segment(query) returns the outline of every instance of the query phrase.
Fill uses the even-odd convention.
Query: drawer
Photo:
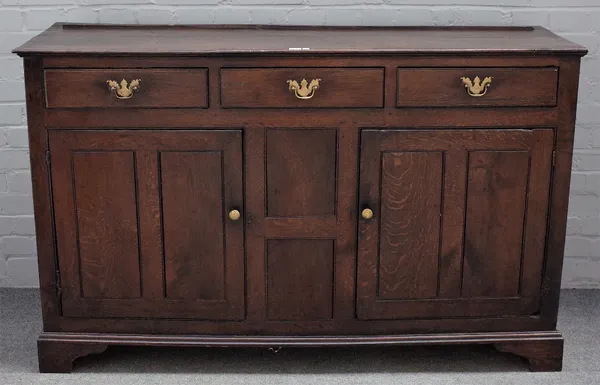
[[[47,108],[86,108],[90,107],[157,108],[206,108],[208,104],[207,89],[207,69],[195,68],[193,69],[88,69],[74,70],[50,69],[45,71],[46,97]],[[108,84],[109,81],[117,82]]]
[[[221,72],[221,105],[225,108],[383,108],[384,68],[243,68],[224,68]]]
[[[397,107],[406,107],[529,107],[556,106],[558,79],[558,69],[553,67],[537,68],[402,68],[398,69]]]

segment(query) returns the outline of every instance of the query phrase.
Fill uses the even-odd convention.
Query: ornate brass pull
[[[361,215],[363,219],[368,219],[366,220],[372,219],[374,214],[372,210],[368,208],[366,208],[362,210]]]
[[[464,85],[467,90],[468,94],[473,97],[480,97],[486,94],[487,90],[491,84],[493,79],[492,77],[485,77],[482,82],[477,75],[472,82],[469,77],[461,77],[462,84]]]
[[[115,96],[119,99],[129,99],[133,97],[135,92],[139,89],[141,80],[137,79],[132,80],[130,84],[123,78],[119,84],[117,81],[111,80],[107,80],[106,83],[108,84],[110,91],[115,93]]]
[[[295,93],[295,96],[299,99],[309,99],[313,97],[316,91],[319,87],[321,79],[313,79],[309,84],[306,79],[302,79],[299,85],[296,80],[286,80],[289,85],[289,90]]]
[[[240,211],[236,209],[234,209],[230,211],[228,215],[229,217],[232,221],[236,221],[240,219],[241,215]]]

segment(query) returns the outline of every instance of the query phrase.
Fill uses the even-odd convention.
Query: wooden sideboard
[[[32,173],[44,330],[38,340],[41,372],[68,372],[75,358],[115,345],[238,346],[279,347],[378,345],[489,344],[528,359],[532,370],[561,370],[563,339],[556,326],[566,224],[580,58],[587,50],[540,28],[381,28],[238,26],[132,26],[57,24],[14,51],[24,58]]]

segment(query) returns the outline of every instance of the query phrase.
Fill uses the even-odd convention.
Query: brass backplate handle
[[[301,80],[300,84],[295,80],[287,80],[287,84],[289,85],[289,90],[295,93],[295,96],[299,99],[311,99],[314,95],[316,90],[319,88],[321,79],[313,79],[310,83],[305,79]]]
[[[129,99],[133,97],[135,92],[139,89],[141,80],[139,79],[133,79],[130,84],[123,78],[119,84],[117,81],[111,80],[107,80],[106,82],[108,85],[110,91],[115,93],[115,96],[119,99]]]
[[[493,77],[485,77],[482,81],[478,75],[472,80],[468,77],[461,77],[460,79],[462,83],[467,90],[468,94],[473,97],[480,97],[485,95],[492,82]]]

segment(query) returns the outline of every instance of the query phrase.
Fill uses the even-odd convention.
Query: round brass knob
[[[236,221],[240,219],[241,215],[240,211],[236,210],[238,209],[234,209],[230,211],[228,215],[231,220]]]
[[[374,215],[372,210],[368,208],[366,208],[362,210],[361,215],[363,219],[368,219],[366,220],[373,218],[373,214]]]

